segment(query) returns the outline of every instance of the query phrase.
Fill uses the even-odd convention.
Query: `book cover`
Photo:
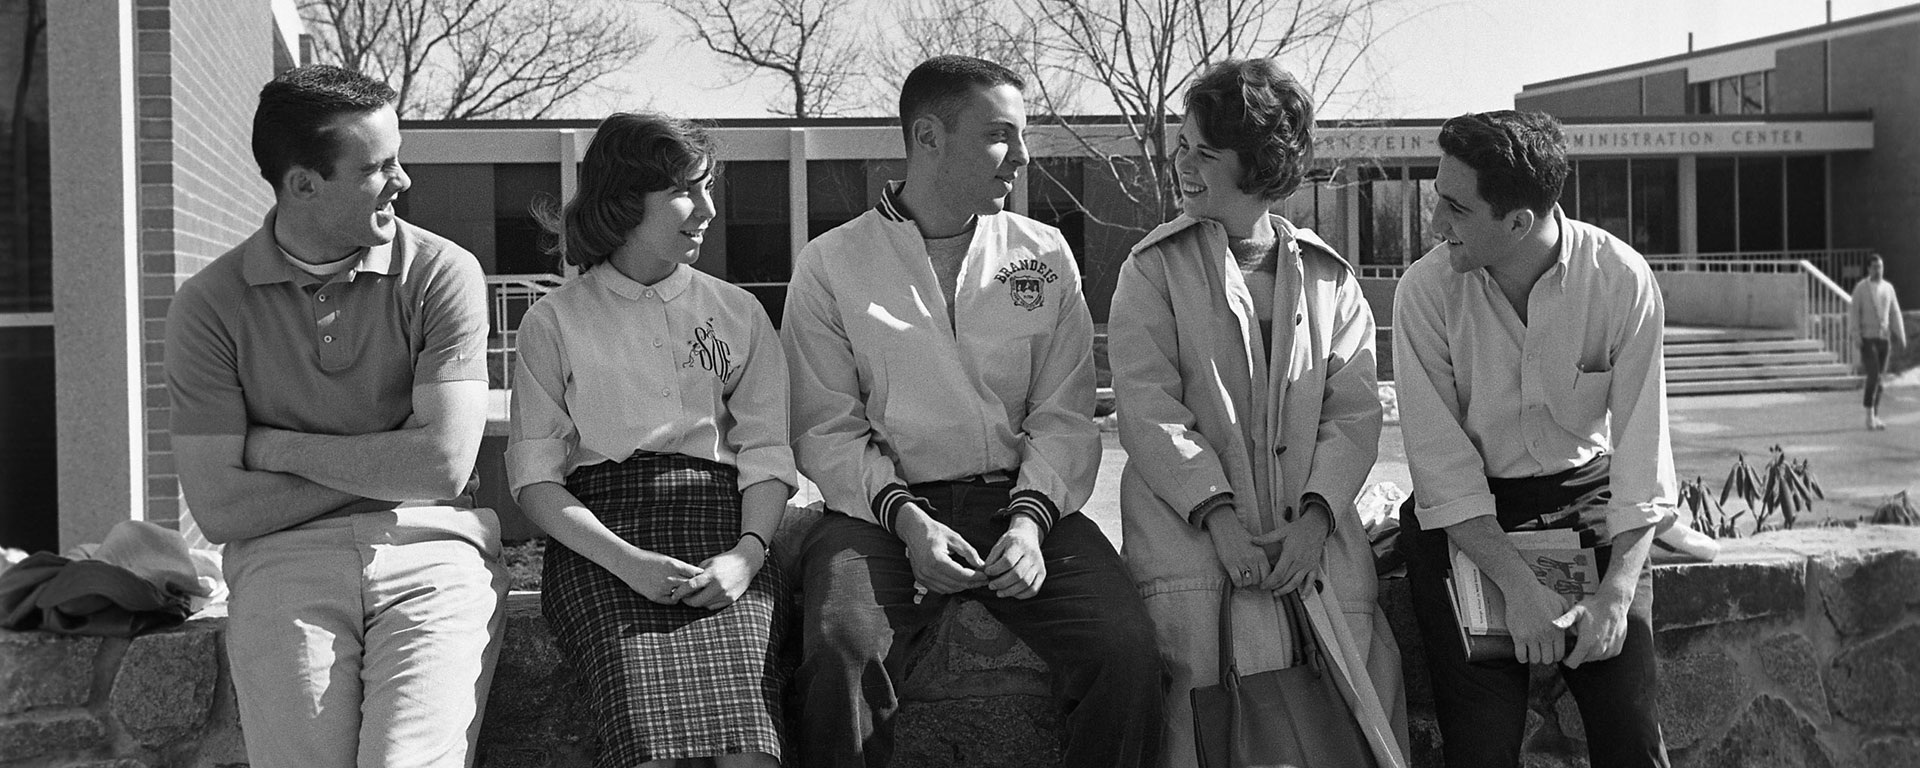
[[[1513,657],[1511,634],[1506,625],[1504,600],[1497,587],[1463,551],[1451,547],[1452,574],[1447,584],[1464,646],[1471,661]],[[1541,583],[1575,602],[1595,594],[1599,586],[1600,572],[1594,538],[1590,532],[1562,529],[1543,531],[1520,531],[1509,533],[1509,537]]]

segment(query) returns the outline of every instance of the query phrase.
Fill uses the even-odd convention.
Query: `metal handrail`
[[[1806,336],[1817,340],[1851,368],[1857,361],[1856,349],[1852,342],[1849,318],[1852,310],[1851,295],[1808,260],[1800,260],[1795,263],[1807,278],[1807,294],[1806,315],[1803,319],[1803,331]]]

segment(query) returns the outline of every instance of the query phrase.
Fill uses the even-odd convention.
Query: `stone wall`
[[[1655,622],[1667,738],[1677,768],[1749,766],[1874,767],[1920,766],[1920,632],[1920,528],[1874,526],[1779,533],[1730,542],[1720,562],[1656,568]],[[221,620],[205,620],[129,641],[0,632],[0,767],[68,766],[234,766],[245,761],[219,637]],[[935,626],[935,639],[910,665],[898,720],[898,764],[917,766],[1034,766],[1055,762],[1060,722],[1041,661],[976,604],[962,602]],[[539,614],[537,594],[510,596],[508,630],[481,743],[483,766],[589,766],[594,747],[576,674],[561,662]],[[1538,675],[1529,742],[1528,766],[1585,766],[1578,716],[1552,674]],[[1439,766],[1429,686],[1419,663],[1408,664],[1416,766]],[[1383,598],[1409,660],[1419,659],[1402,582],[1386,581]]]

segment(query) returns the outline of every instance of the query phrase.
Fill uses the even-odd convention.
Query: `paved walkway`
[[[1886,390],[1881,407],[1887,430],[1866,431],[1860,390],[1821,392],[1720,395],[1676,397],[1669,399],[1670,428],[1677,474],[1683,480],[1704,476],[1716,495],[1736,456],[1745,452],[1750,463],[1766,461],[1768,448],[1778,443],[1790,458],[1805,458],[1828,494],[1827,501],[1816,501],[1811,518],[1854,519],[1865,515],[1890,496],[1906,488],[1920,496],[1920,371],[1910,371]],[[1094,495],[1086,511],[1116,543],[1121,540],[1118,493],[1120,473],[1127,460],[1116,433],[1103,434],[1104,456]],[[1412,488],[1399,426],[1389,424],[1383,431],[1378,461],[1367,483],[1392,482],[1404,491]],[[1737,511],[1744,505],[1728,500]]]

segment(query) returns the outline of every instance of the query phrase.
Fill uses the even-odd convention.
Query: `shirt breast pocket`
[[[1585,435],[1605,432],[1604,422],[1608,415],[1612,378],[1612,370],[1587,370],[1576,368],[1566,392],[1562,397],[1554,398],[1554,415],[1563,427],[1576,434]]]

